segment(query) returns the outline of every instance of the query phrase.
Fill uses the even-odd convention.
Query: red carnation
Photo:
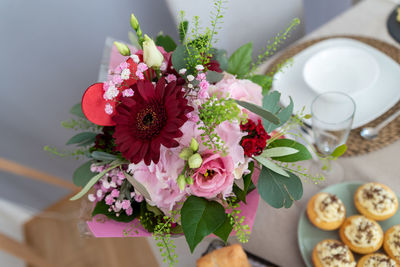
[[[243,138],[241,142],[241,146],[242,146],[244,150],[244,154],[249,157],[256,156],[260,155],[263,151],[266,146],[267,140],[271,138],[265,130],[260,119],[256,126],[255,122],[249,119],[246,124],[241,124],[241,130],[248,132],[248,135]]]
[[[165,79],[161,78],[155,86],[149,81],[140,80],[131,87],[134,91],[134,96],[121,98],[121,103],[116,108],[117,113],[112,119],[116,123],[114,137],[117,148],[125,158],[136,164],[143,160],[146,165],[150,165],[151,161],[158,163],[160,156],[160,146],[162,145],[168,148],[176,147],[180,144],[174,139],[183,135],[179,128],[187,121],[186,114],[194,110],[189,106],[187,101],[184,97],[184,93],[181,86],[177,86],[174,81],[166,85]]]
[[[253,156],[253,155],[256,151],[256,140],[254,139],[244,139],[243,141],[242,139],[242,144],[241,144],[244,150],[245,155],[249,157]]]

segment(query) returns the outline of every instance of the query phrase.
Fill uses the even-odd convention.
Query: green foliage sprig
[[[54,155],[61,157],[73,157],[78,160],[79,159],[84,158],[88,151],[88,149],[81,148],[77,148],[76,150],[69,151],[71,150],[60,150],[55,147],[49,146],[47,145],[43,147],[43,150]]]
[[[236,197],[232,197],[228,199],[229,210],[230,208],[232,213],[228,214],[228,215],[230,222],[230,223],[233,228],[234,231],[235,229],[237,239],[242,243],[247,243],[249,239],[250,233],[250,228],[249,226],[244,224],[245,217],[240,215],[241,212],[239,202]]]
[[[175,252],[176,247],[173,242],[171,238],[171,234],[172,224],[173,220],[172,217],[165,216],[158,220],[158,222],[154,228],[153,237],[156,241],[161,253],[163,258],[163,262],[168,263],[169,266],[173,266],[178,263],[177,256]]]
[[[219,151],[225,153],[226,151],[223,140],[219,137],[215,130],[218,125],[225,121],[233,122],[235,120],[240,122],[246,120],[241,113],[241,111],[234,100],[222,98],[219,99],[215,96],[211,96],[199,109],[199,116],[200,120],[198,123],[199,129],[203,131],[201,135],[201,139],[204,145],[215,153]]]

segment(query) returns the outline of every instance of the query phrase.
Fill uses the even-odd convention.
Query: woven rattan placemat
[[[365,154],[382,148],[400,139],[400,117],[398,117],[388,125],[380,131],[379,135],[376,139],[370,140],[365,140],[359,135],[362,127],[351,130],[347,143],[348,149],[344,156],[353,156]],[[381,51],[399,63],[400,63],[400,50],[397,48],[385,42],[375,39],[366,37],[345,35],[343,36],[333,36],[311,40],[294,46],[289,48],[271,63],[266,73],[270,73],[279,64],[292,57],[312,45],[321,41],[332,38],[348,38],[357,40],[369,45]],[[368,126],[373,127],[388,117],[396,111],[400,109],[400,101],[383,115],[371,122],[363,126],[364,127]],[[399,85],[399,91],[400,89],[400,83]]]

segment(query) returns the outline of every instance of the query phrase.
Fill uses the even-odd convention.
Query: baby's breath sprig
[[[267,45],[258,56],[256,62],[252,64],[251,71],[250,69],[249,76],[251,76],[264,61],[269,58],[276,52],[280,45],[284,43],[290,36],[291,32],[300,24],[300,20],[298,18],[294,18],[288,28],[284,31],[282,31],[279,33],[274,37],[267,42]]]
[[[239,208],[239,203],[236,197],[232,197],[228,199],[229,210],[231,208],[231,212],[228,216],[230,220],[230,224],[232,225],[233,229],[236,233],[236,236],[238,240],[242,243],[247,243],[249,239],[250,233],[250,228],[249,226],[244,224],[245,217],[244,216],[240,216],[241,211]]]
[[[203,131],[201,135],[201,139],[204,145],[215,153],[219,152],[226,153],[225,145],[222,139],[218,135],[215,130],[218,125],[225,121],[233,122],[234,121],[242,121],[246,118],[241,117],[241,111],[234,100],[222,98],[218,99],[217,97],[213,96],[200,106],[199,111],[199,116],[200,120],[198,123],[199,129]]]

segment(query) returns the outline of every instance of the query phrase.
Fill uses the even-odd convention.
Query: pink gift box
[[[136,237],[151,236],[151,233],[147,232],[140,224],[138,220],[136,219],[129,223],[113,221],[114,220],[109,219],[104,215],[97,215],[92,218],[92,220],[87,222],[88,227],[95,237]],[[258,207],[259,195],[255,189],[249,194],[246,196],[247,204],[240,203],[240,208],[241,212],[239,216],[244,216],[245,218],[243,224],[249,226],[251,232]],[[116,47],[113,45],[110,58],[109,69],[113,69],[121,63],[125,61],[126,57],[120,55]],[[254,184],[256,184],[260,173],[259,169],[255,168],[252,178]],[[137,50],[131,47],[130,47],[131,51]],[[234,230],[230,235],[235,235]]]

